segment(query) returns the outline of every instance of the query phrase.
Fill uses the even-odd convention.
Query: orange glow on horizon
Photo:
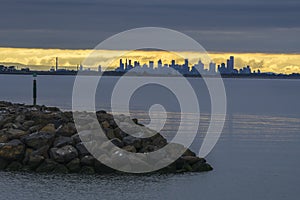
[[[59,57],[59,66],[62,68],[77,68],[75,67],[84,61],[84,59],[93,51],[90,49],[48,49],[26,48],[4,48],[0,48],[0,64],[9,65],[14,65],[20,68],[23,67],[29,67],[32,69],[49,70],[51,66],[55,66],[55,57]],[[235,56],[235,68],[239,69],[247,65],[251,66],[252,70],[260,69],[263,72],[285,73],[287,74],[296,73],[300,73],[300,54],[285,54],[263,53],[251,53],[217,52],[209,52],[208,54],[213,61],[218,65],[227,60],[231,55]],[[199,60],[199,53],[195,52],[178,52],[182,58],[169,52],[159,51],[131,51],[126,53],[126,58],[139,61],[142,64],[147,63],[148,65],[149,60],[153,60],[156,64],[159,59],[162,59],[163,63],[170,63],[173,58],[179,63],[183,62],[183,58],[189,58],[190,62],[194,63]],[[108,65],[113,59],[114,61],[111,67],[117,67],[119,60],[116,56],[118,51],[110,50],[98,50],[102,60],[101,65]]]

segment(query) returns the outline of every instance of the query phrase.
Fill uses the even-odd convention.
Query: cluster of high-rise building
[[[180,73],[184,75],[214,75],[218,72],[221,74],[251,74],[251,70],[250,66],[245,67],[239,70],[234,68],[234,56],[229,56],[231,57],[227,60],[227,64],[223,63],[216,68],[216,64],[214,62],[210,62],[207,69],[200,59],[197,63],[190,67],[188,59],[185,59],[183,64],[177,64],[175,60],[172,60],[170,64],[163,64],[161,60],[158,60],[155,68],[154,61],[148,61],[150,63],[141,65],[139,61],[134,61],[132,64],[132,60],[125,60],[125,63],[121,58],[119,62],[119,67],[114,71],[119,72],[127,72],[131,70],[136,73],[157,74],[168,74],[172,75],[173,74]]]

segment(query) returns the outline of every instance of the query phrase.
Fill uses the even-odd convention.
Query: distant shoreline
[[[300,79],[300,75],[296,74],[288,75],[281,74],[277,75],[273,74],[267,74],[261,73],[263,74],[222,74],[221,77],[224,78],[234,78],[241,79],[239,78],[258,79]],[[41,71],[32,71],[28,72],[20,71],[9,72],[5,72],[1,71],[0,75],[31,75],[35,74],[40,75],[60,75],[71,76],[75,76],[79,73],[76,71],[59,72]],[[79,75],[95,76],[99,75],[104,76],[122,76],[126,73],[122,72],[109,71],[101,73],[93,71],[82,71]],[[169,75],[147,74],[142,74],[144,75],[130,73],[132,74],[128,75],[129,76],[136,76],[157,77],[179,77],[175,75]],[[198,78],[202,78],[202,76],[198,75],[182,75],[185,77]],[[220,76],[215,75],[204,75],[204,77],[209,78],[216,78]]]

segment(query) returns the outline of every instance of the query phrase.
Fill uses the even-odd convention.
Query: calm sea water
[[[299,80],[276,80],[224,79],[227,95],[228,113],[224,129],[220,139],[214,149],[207,157],[208,162],[215,168],[212,172],[196,174],[164,175],[130,175],[115,176],[55,175],[45,175],[37,174],[0,172],[0,199],[153,199],[250,199],[299,199],[300,171],[300,105]],[[134,95],[131,105],[132,116],[137,117],[144,123],[149,123],[149,117],[146,111],[152,103],[160,103],[168,109],[168,121],[162,132],[167,138],[171,139],[178,126],[178,120],[180,116],[178,112],[178,103],[174,97],[162,88],[150,87],[145,91],[141,90]],[[66,76],[38,76],[38,102],[42,104],[56,106],[66,110],[71,109],[71,99],[74,77]],[[31,103],[32,89],[32,76],[19,76],[1,75],[0,80],[0,88],[1,100],[23,103]],[[206,130],[209,120],[210,103],[205,86],[199,79],[189,79],[198,96],[202,113],[200,130],[191,147],[193,151],[198,152],[203,138],[201,133]],[[110,96],[112,88],[117,81],[117,77],[104,77],[99,87],[100,92],[96,94],[97,108],[110,110]],[[148,94],[147,101],[140,102]]]

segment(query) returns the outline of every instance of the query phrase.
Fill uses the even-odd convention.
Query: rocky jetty
[[[13,171],[57,172],[58,173],[82,173],[86,174],[103,173],[115,173],[116,171],[103,164],[93,157],[85,147],[78,134],[74,124],[72,112],[64,112],[55,107],[37,106],[32,106],[21,104],[14,104],[7,102],[0,102],[0,170]],[[168,144],[166,139],[158,133],[149,138],[136,138],[125,133],[118,127],[112,115],[104,111],[100,111],[96,113],[98,121],[104,130],[107,137],[115,145],[127,151],[144,154],[148,152],[154,151]],[[212,167],[206,163],[205,159],[197,157],[191,150],[186,149],[182,156],[168,166],[158,171],[167,173],[186,172],[199,172],[212,170]],[[123,115],[121,120],[131,120],[136,124],[140,126],[137,119],[131,119]]]

